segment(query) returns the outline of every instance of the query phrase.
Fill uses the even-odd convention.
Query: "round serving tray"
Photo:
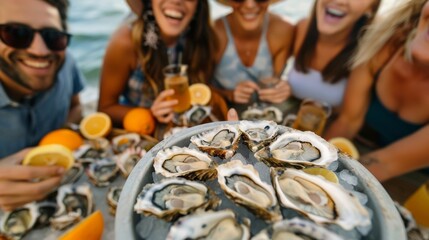
[[[215,122],[186,129],[162,141],[152,148],[137,164],[128,178],[123,188],[120,198],[116,214],[115,225],[115,235],[116,239],[141,239],[136,232],[136,226],[138,222],[142,217],[134,211],[134,205],[138,195],[146,184],[153,182],[152,175],[153,171],[153,160],[158,151],[162,149],[174,146],[184,147],[189,145],[191,137],[202,132],[212,129],[221,124],[236,124],[239,122]],[[339,163],[343,169],[347,169],[358,178],[362,192],[367,195],[368,199],[366,206],[373,210],[372,223],[372,230],[364,239],[377,239],[381,240],[402,239],[406,239],[406,232],[400,216],[395,207],[393,202],[382,186],[373,175],[368,172],[361,164],[344,157],[339,157]]]

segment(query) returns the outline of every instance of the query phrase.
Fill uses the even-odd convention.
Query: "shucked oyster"
[[[244,165],[238,160],[234,160],[218,166],[218,181],[225,194],[236,203],[245,207],[264,219],[270,221],[278,221],[282,218],[274,191],[271,185],[263,182],[259,177],[259,173],[254,169],[252,165]]]
[[[283,220],[275,223],[260,232],[250,240],[281,240],[285,239],[298,240],[307,240],[311,239],[318,240],[339,240],[344,239],[336,234],[326,229],[322,226],[316,224],[312,222],[303,220],[298,218],[294,218],[290,220]]]
[[[140,136],[136,133],[127,133],[129,134],[124,134],[117,136],[112,139],[112,146],[113,150],[117,153],[120,153],[126,150],[127,149],[131,148],[139,143],[141,140]]]
[[[278,131],[278,126],[275,122],[271,121],[250,121],[242,120],[238,126],[241,132],[246,143],[251,151],[254,152],[269,144],[270,141],[277,135]]]
[[[159,183],[151,184],[147,184],[137,198],[137,202],[134,207],[135,211],[138,213],[143,213],[146,215],[153,215],[164,220],[169,221],[181,215],[185,215],[198,209],[208,209],[213,208],[220,204],[220,200],[215,195],[212,191],[203,184],[178,178],[168,178],[170,179],[165,179]]]
[[[216,212],[211,211],[207,212],[201,212],[181,218],[171,227],[166,239],[171,240],[199,239],[216,240],[225,239],[242,240],[246,240],[250,238],[249,226],[238,222],[233,211],[229,209]]]
[[[166,177],[183,177],[190,180],[208,180],[216,177],[217,172],[215,168],[215,162],[206,154],[193,149],[185,148],[181,148],[174,146],[173,147],[162,150],[158,152],[154,160],[154,166],[155,172],[161,174]]]
[[[272,181],[279,200],[282,206],[293,209],[302,213],[317,223],[336,223],[346,230],[350,230],[357,226],[367,226],[371,223],[368,211],[364,208],[356,198],[345,190],[341,185],[330,182],[320,177],[308,174],[300,170],[279,168],[271,168]]]
[[[106,200],[109,207],[109,213],[114,216],[116,213],[117,203],[118,205],[120,195],[122,190],[122,187],[110,187],[107,193]]]
[[[233,156],[238,146],[239,139],[241,134],[235,125],[221,125],[209,131],[191,137],[191,142],[197,146],[201,150],[213,156],[218,156],[225,159]]]
[[[19,239],[23,237],[28,231],[32,229],[36,222],[40,214],[37,206],[34,202],[26,205],[11,212],[6,213],[3,217],[1,223],[1,227],[0,232],[5,233],[9,237]]]
[[[338,160],[338,154],[335,147],[317,135],[311,132],[302,132],[294,129],[293,131],[287,132],[281,135],[273,142],[268,146],[255,153],[255,157],[270,166],[303,168],[312,166],[325,167],[329,165],[332,162]]]
[[[146,154],[146,150],[138,148],[128,148],[123,151],[123,152],[119,154],[114,156],[114,157],[117,167],[121,173],[123,177],[127,178],[135,166],[142,157]]]
[[[108,159],[104,159],[90,164],[86,172],[90,180],[95,186],[100,187],[104,187],[109,185],[111,181],[113,181],[116,176],[117,176],[118,170],[117,165],[115,162]]]

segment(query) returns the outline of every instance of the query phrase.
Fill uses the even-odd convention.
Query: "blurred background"
[[[81,70],[83,71],[87,81],[85,90],[81,93],[81,101],[86,106],[84,113],[95,110],[98,97],[99,74],[105,49],[110,36],[113,32],[129,13],[129,10],[125,0],[108,0],[98,1],[76,0],[70,0],[71,5],[69,13],[69,25],[70,31],[73,35],[70,47],[70,50],[75,57]],[[270,6],[271,11],[283,16],[293,23],[306,16],[309,12],[314,0],[284,0]],[[229,12],[229,9],[219,4],[214,0],[209,0],[211,9],[211,18],[215,19]],[[381,14],[393,6],[395,0],[383,0]]]

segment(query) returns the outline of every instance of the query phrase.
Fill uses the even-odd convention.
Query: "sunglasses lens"
[[[1,39],[5,44],[14,48],[20,49],[24,49],[29,47],[33,39],[34,35],[34,31],[30,28],[24,25],[16,24],[11,24],[7,25],[2,25],[0,29],[0,37]]]
[[[67,34],[63,32],[59,31],[55,29],[46,28],[46,29],[39,30],[48,48],[54,51],[60,51],[64,50],[67,46],[69,42],[70,35]]]

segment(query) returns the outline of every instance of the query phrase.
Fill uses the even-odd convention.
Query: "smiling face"
[[[185,30],[188,26],[195,14],[199,0],[152,0],[152,7],[154,15],[160,29],[161,36],[165,42],[169,45],[174,43],[178,38]]]
[[[369,13],[374,14],[372,8],[377,0],[317,0],[316,6],[317,26],[320,34],[329,36],[338,34],[344,32],[348,32],[352,30],[355,24],[364,14]]]
[[[423,6],[420,17],[418,25],[416,34],[414,38],[411,42],[411,48],[412,56],[418,61],[425,64],[425,65],[429,65],[429,2],[428,0],[424,6]]]
[[[269,1],[262,2],[258,2],[254,0],[246,0],[241,3],[230,0],[230,4],[233,9],[232,18],[246,31],[252,31],[257,30],[261,28],[263,23],[265,14],[267,11],[269,5]]]
[[[65,51],[51,51],[46,45],[40,34],[36,33],[30,46],[26,49],[16,49],[9,46],[0,41],[0,79],[6,87],[16,95],[26,95],[45,90],[51,87],[54,82],[55,76],[65,57]],[[36,29],[48,27],[62,30],[60,15],[56,8],[41,0],[33,0],[29,1],[17,0],[13,1],[7,0],[0,0],[0,24],[13,23],[17,23],[24,24]]]

